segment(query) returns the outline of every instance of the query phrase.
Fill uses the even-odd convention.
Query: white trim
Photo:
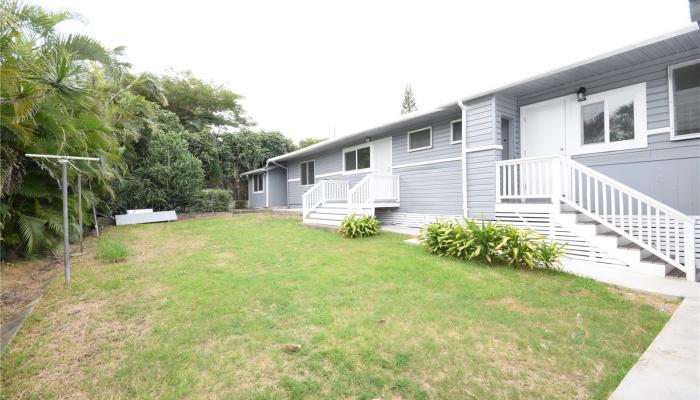
[[[373,166],[373,157],[372,142],[367,142],[357,145],[348,147],[342,149],[341,153],[342,161],[342,175],[349,175],[363,173],[367,173],[371,171]],[[357,151],[364,148],[370,148],[370,167],[366,168],[358,169],[358,160]],[[352,170],[346,170],[345,159],[345,154],[354,151],[355,153],[355,158],[356,168]]]
[[[265,180],[263,189],[265,192],[265,197],[266,207],[269,208],[269,195],[270,191],[268,186],[269,184],[269,173],[265,173]],[[268,190],[264,190],[267,188],[268,188]]]
[[[489,150],[502,150],[503,146],[499,144],[495,144],[491,145],[488,145],[465,148],[464,151],[466,153],[470,153]]]
[[[462,119],[456,119],[458,120],[454,120],[450,121],[450,144],[457,144],[462,143],[462,139],[455,141],[454,138],[454,123],[458,122],[462,123]]]
[[[287,180],[289,181],[287,182],[294,182],[302,180],[299,178],[292,178]]]
[[[675,135],[675,118],[674,95],[673,97],[674,87],[673,76],[672,74],[673,70],[691,65],[700,64],[700,59],[696,59],[677,64],[671,65],[668,68],[668,84],[669,108],[670,140],[680,140],[691,139],[700,137],[700,131],[695,133],[680,135]]]
[[[622,150],[647,148],[647,117],[646,82],[636,84],[588,95],[586,101],[581,102],[575,101],[567,102],[567,114],[571,114],[567,121],[567,133],[576,135],[575,140],[566,140],[566,155],[580,155]],[[610,141],[610,129],[609,125],[610,113],[609,101],[610,97],[623,94],[629,94],[633,100],[634,108],[634,138],[616,142]],[[581,107],[600,102],[604,102],[604,142],[597,143],[583,144],[583,129],[581,117]]]
[[[661,127],[663,128],[648,129],[647,132],[647,136],[670,133],[670,127]]]
[[[439,163],[455,161],[458,161],[462,159],[462,157],[454,157],[450,158],[446,158],[419,162],[411,163],[396,165],[392,165],[392,169],[395,169],[411,167],[417,166],[434,164]]]
[[[343,173],[342,171],[338,171],[336,172],[327,173],[316,175],[314,176],[318,178],[323,178],[332,176],[343,175]]]
[[[316,176],[315,171],[316,173],[315,163],[315,159],[311,159],[311,160],[300,161],[299,163],[300,173],[300,179],[299,177],[301,187],[306,187],[313,186],[316,182]],[[313,183],[301,184],[301,182],[303,182],[301,178],[301,168],[302,164],[306,164],[308,163],[312,163],[314,164],[314,168]],[[308,166],[307,168],[307,173],[308,171]]]
[[[463,217],[468,217],[467,178],[467,168],[466,149],[467,143],[466,139],[467,131],[466,123],[467,119],[467,107],[463,101],[458,101],[457,104],[460,108],[461,112],[462,126],[462,139],[460,155],[461,163],[461,174],[462,196],[462,207]]]
[[[407,132],[407,152],[413,152],[422,150],[426,150],[432,148],[433,140],[432,126],[427,126],[429,127],[426,127]],[[425,130],[429,130],[429,134],[430,142],[428,146],[426,146],[419,148],[411,149],[410,146],[410,138],[411,134],[418,132],[425,131]]]

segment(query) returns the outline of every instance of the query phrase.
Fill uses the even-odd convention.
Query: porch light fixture
[[[371,138],[369,137],[365,137],[364,140],[365,143],[369,143],[371,140]]]
[[[581,102],[586,101],[586,88],[582,86],[581,86],[576,93],[578,101]]]

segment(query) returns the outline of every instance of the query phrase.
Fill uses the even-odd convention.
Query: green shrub
[[[130,254],[126,246],[122,243],[118,241],[109,239],[103,236],[101,237],[99,242],[100,258],[105,261],[116,263],[125,260]]]
[[[232,196],[230,191],[223,189],[203,189],[198,195],[192,210],[198,212],[208,212],[229,211],[232,200]]]
[[[338,232],[343,236],[350,238],[365,237],[373,236],[378,234],[380,225],[375,216],[357,216],[353,214],[349,214],[341,223]]]
[[[463,224],[453,222],[441,221],[428,225],[422,229],[419,238],[423,246],[428,252],[442,256],[449,256],[461,259],[474,259],[488,264],[503,263],[519,268],[526,267],[531,269],[538,268],[548,269],[556,268],[563,253],[564,246],[547,242],[535,232],[527,230],[521,230],[509,225],[473,220],[464,220]]]

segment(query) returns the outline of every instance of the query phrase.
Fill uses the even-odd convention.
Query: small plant
[[[343,237],[353,238],[374,236],[378,234],[380,225],[379,222],[375,216],[357,216],[353,214],[349,214],[341,223],[338,231]]]
[[[549,242],[539,241],[536,247],[538,267],[546,269],[558,269],[561,265],[561,258],[564,254],[565,250],[565,245],[554,242]]]
[[[522,230],[509,225],[465,219],[462,224],[445,221],[439,221],[424,227],[421,231],[419,238],[423,246],[428,252],[441,256],[449,256],[461,259],[475,259],[488,264],[505,263],[517,268],[526,267],[532,269],[536,268],[551,269],[559,265],[559,260],[564,253],[564,246],[553,243],[545,242],[542,237],[530,230]]]
[[[191,210],[198,212],[210,212],[229,211],[232,200],[232,196],[230,191],[223,189],[204,189],[198,193],[195,203]]]
[[[121,242],[102,237],[99,242],[100,258],[106,261],[115,263],[123,261],[127,258],[130,254],[126,246]]]

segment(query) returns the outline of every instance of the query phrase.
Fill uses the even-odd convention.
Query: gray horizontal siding
[[[515,96],[502,94],[497,94],[495,98],[496,104],[496,116],[495,120],[497,136],[497,144],[503,144],[503,135],[501,123],[501,119],[502,117],[510,119],[511,127],[511,131],[513,135],[510,146],[511,144],[513,158],[518,158],[520,153],[520,144],[518,132],[519,132],[519,110]],[[502,158],[499,154],[499,160]]]
[[[436,120],[432,122],[413,125],[406,128],[389,132],[388,135],[392,135],[392,165],[398,165],[457,157],[460,155],[461,144],[451,144],[451,129],[450,125],[452,120],[456,120],[462,118],[458,112],[447,118]],[[408,152],[408,132],[426,127],[432,127],[432,148],[412,152]]]
[[[286,170],[282,168],[274,168],[267,173],[269,173],[268,182],[268,188],[265,189],[270,191],[269,196],[269,207],[279,207],[287,205],[287,187],[286,189],[287,177]]]
[[[466,105],[467,107],[467,128],[466,143],[467,147],[475,147],[494,144],[495,137],[494,134],[494,106],[492,96],[469,101]]]
[[[467,188],[468,216],[473,217],[487,219],[495,219],[495,163],[500,157],[500,150],[487,150],[474,153],[467,153]]]
[[[575,160],[631,187],[688,215],[700,215],[700,139],[695,139],[676,141],[669,141],[669,134],[649,135],[647,148],[604,153],[592,155],[574,156]]]
[[[462,213],[461,160],[401,169],[400,173],[394,173],[400,176],[400,187],[401,205],[398,211],[406,213],[419,213],[439,215],[461,215]]]

